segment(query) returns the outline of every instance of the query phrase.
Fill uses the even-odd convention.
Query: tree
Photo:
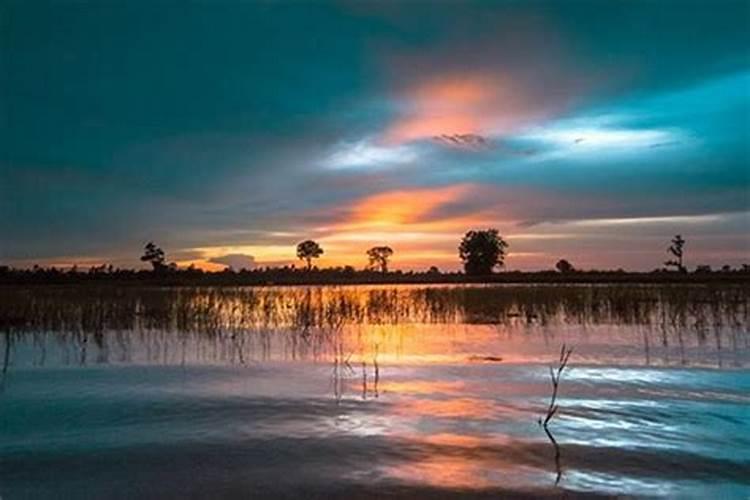
[[[459,255],[464,264],[465,272],[470,275],[482,275],[491,274],[496,265],[502,268],[508,245],[499,234],[498,229],[488,229],[486,230],[472,230],[466,233],[459,246]]]
[[[165,254],[163,250],[152,242],[148,242],[144,248],[144,255],[139,259],[144,262],[149,262],[152,266],[154,272],[164,271],[168,267],[165,263]]]
[[[373,268],[380,268],[380,271],[384,274],[388,272],[388,261],[394,252],[389,246],[377,246],[369,249],[366,253],[369,259],[369,265]]]
[[[678,233],[671,241],[671,245],[666,251],[675,257],[675,259],[670,259],[663,264],[668,267],[675,267],[680,272],[686,272],[686,269],[683,264],[683,259],[685,240]]]
[[[321,256],[324,252],[317,242],[310,240],[305,240],[297,245],[296,253],[298,258],[306,261],[308,271],[312,269],[312,260]]]
[[[570,262],[565,259],[562,259],[557,262],[555,266],[558,271],[563,274],[570,273],[574,271],[574,267]]]

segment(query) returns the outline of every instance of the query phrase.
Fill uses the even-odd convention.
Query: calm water
[[[749,498],[750,486],[750,292],[739,287],[627,286],[315,287],[246,289],[70,288],[0,288],[0,333],[4,368],[0,396],[0,497],[6,499],[31,498],[401,497],[615,495],[692,498]],[[559,413],[550,424],[560,455],[536,421],[545,413],[551,392],[549,365],[555,365],[562,343],[575,348],[560,386]]]

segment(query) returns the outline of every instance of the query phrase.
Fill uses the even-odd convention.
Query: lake
[[[97,287],[0,287],[0,343],[3,366],[0,397],[0,496],[5,500],[20,498],[411,498],[611,496],[702,498],[747,498],[750,494],[750,291],[741,286],[655,285],[571,285],[397,286],[219,288]],[[552,390],[550,367],[558,367],[562,345],[574,349],[559,384],[558,411],[548,424],[554,443],[538,422],[547,412]]]

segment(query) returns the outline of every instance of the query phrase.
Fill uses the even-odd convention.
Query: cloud
[[[444,136],[474,136],[500,138],[564,112],[579,100],[586,98],[587,91],[611,76],[603,77],[573,53],[556,28],[537,16],[516,16],[512,22],[499,16],[494,22],[496,29],[469,37],[462,37],[452,43],[437,43],[428,48],[389,55],[386,71],[391,81],[390,99],[394,104],[395,114],[385,128],[382,136],[385,143],[402,144]]]
[[[390,146],[373,144],[370,140],[364,139],[363,140],[341,144],[336,147],[333,153],[328,156],[322,163],[325,168],[336,170],[366,168],[385,168],[414,161],[418,157],[413,147],[403,146]]]
[[[376,227],[397,226],[419,222],[439,207],[461,200],[470,194],[473,190],[473,186],[461,184],[436,188],[412,189],[399,190],[380,193],[358,200],[350,210],[350,219],[344,224],[351,227]]]
[[[399,144],[438,137],[464,137],[473,138],[487,135],[500,136],[510,132],[522,125],[545,116],[548,111],[545,105],[524,89],[524,85],[509,75],[502,77],[478,74],[457,74],[438,77],[431,81],[417,83],[414,88],[407,90],[399,99],[402,103],[402,114],[385,132],[385,142],[391,144]]]
[[[477,151],[489,149],[490,145],[487,138],[478,134],[442,134],[437,136],[433,137],[434,141],[442,145],[449,147],[468,150]]]
[[[212,266],[247,265],[222,261],[232,255],[254,256],[262,263],[294,261],[294,243],[308,237],[325,237],[327,263],[337,265],[338,250],[327,245],[361,242],[350,262],[359,263],[368,244],[409,241],[398,249],[399,266],[439,248],[454,261],[456,236],[473,225],[496,224],[506,231],[515,220],[541,225],[546,221],[608,219],[718,213],[748,209],[748,85],[746,29],[739,3],[724,9],[643,5],[594,13],[598,22],[579,22],[592,14],[588,3],[540,6],[510,3],[444,5],[428,13],[417,5],[388,7],[389,17],[352,17],[329,7],[273,10],[249,6],[220,14],[186,9],[167,30],[150,30],[146,37],[128,35],[140,22],[107,24],[122,16],[100,19],[116,35],[95,48],[88,41],[98,23],[80,27],[76,16],[64,9],[14,17],[57,28],[42,30],[40,50],[27,50],[24,24],[10,34],[14,77],[10,94],[46,96],[14,103],[12,127],[0,135],[0,150],[7,151],[0,166],[0,260],[13,262],[96,260],[136,266],[144,242],[154,238],[175,261],[217,259]],[[189,37],[197,19],[212,15],[227,31],[223,37]],[[195,79],[182,59],[197,53],[210,68]],[[244,44],[224,43],[248,37],[267,44],[268,50],[248,55]],[[694,22],[715,28],[700,44],[689,44]],[[124,79],[89,66],[119,60]],[[81,36],[52,41],[60,26],[82,28]],[[293,37],[313,29],[317,43],[302,47]],[[129,41],[138,40],[145,58],[121,57],[134,51]],[[142,8],[123,8],[125,17],[138,22]],[[162,85],[152,86],[153,67],[162,68]],[[56,68],[65,65],[41,80],[35,68]],[[578,225],[575,231],[599,233],[601,229]],[[474,185],[464,193],[445,186]],[[386,7],[367,4],[356,8],[376,11]],[[608,26],[608,40],[601,40],[601,26]],[[61,61],[61,48],[76,57]],[[190,46],[168,43],[176,36]],[[79,105],[95,100],[96,110]],[[716,237],[732,248],[747,248]]]
[[[662,147],[675,146],[680,144],[680,141],[667,141],[669,142],[664,142],[652,144],[648,147],[652,149]]]
[[[520,139],[551,146],[558,150],[563,149],[580,152],[588,151],[593,152],[599,152],[603,150],[630,150],[634,148],[651,148],[679,143],[686,136],[682,131],[673,129],[609,127],[578,126],[574,123],[561,122],[550,127],[544,127],[530,132],[521,136]]]
[[[209,263],[224,265],[233,269],[239,270],[240,269],[254,269],[257,265],[255,259],[252,255],[240,254],[228,254],[208,259]]]

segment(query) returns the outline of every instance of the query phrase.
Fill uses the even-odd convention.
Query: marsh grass
[[[452,324],[493,325],[510,336],[514,331],[543,334],[548,341],[553,341],[557,327],[571,325],[582,328],[631,326],[639,330],[648,362],[655,347],[678,346],[680,363],[687,364],[686,346],[712,344],[720,365],[740,350],[748,348],[748,326],[750,322],[750,292],[743,286],[727,285],[506,285],[500,286],[374,286],[352,287],[331,286],[247,288],[215,287],[138,287],[88,286],[0,287],[0,331],[4,340],[4,371],[12,362],[13,341],[19,336],[31,334],[39,348],[39,362],[45,357],[44,345],[49,341],[65,343],[71,359],[81,363],[106,362],[118,353],[116,360],[127,361],[133,341],[146,344],[148,360],[168,362],[175,357],[175,345],[181,345],[178,357],[185,362],[188,342],[199,342],[197,356],[201,359],[218,359],[247,364],[250,351],[267,357],[273,339],[285,337],[292,358],[334,352],[343,330],[357,326],[423,324]],[[96,358],[89,357],[93,348]]]

